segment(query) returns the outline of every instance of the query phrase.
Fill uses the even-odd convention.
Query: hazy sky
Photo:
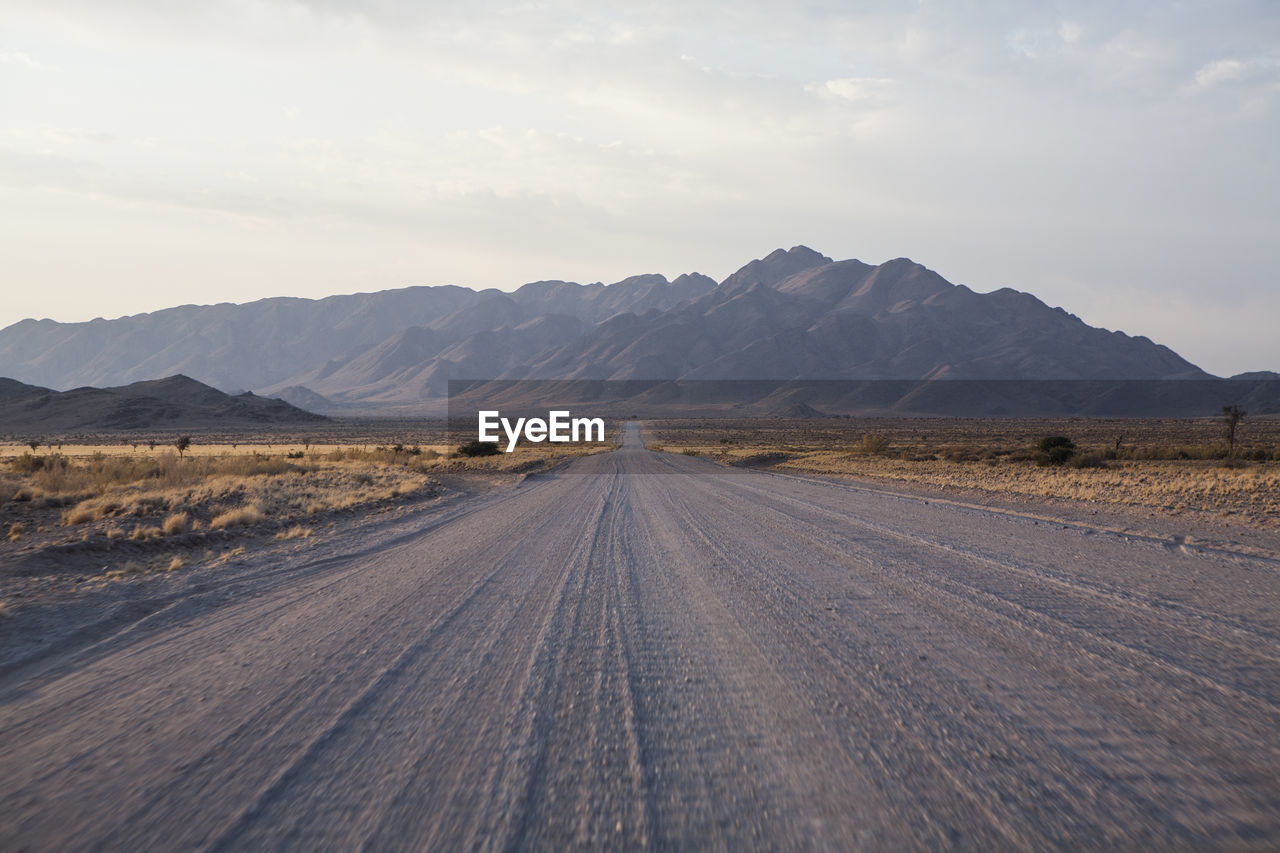
[[[175,305],[449,283],[506,289],[540,278],[611,281],[640,272],[728,274],[750,259],[800,242],[832,256],[876,263],[905,255],[979,291],[1015,286],[1098,325],[1150,336],[1216,374],[1280,365],[1280,6],[1275,2],[804,2],[368,2],[247,0],[199,4],[158,0],[0,1],[0,327],[28,316],[78,321]]]

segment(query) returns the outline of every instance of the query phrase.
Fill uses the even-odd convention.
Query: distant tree
[[[190,435],[184,435],[177,438],[174,444],[181,457],[190,446],[192,442]]]
[[[37,450],[42,443],[41,439],[31,439],[26,442],[33,452]]]
[[[156,440],[149,440],[148,442],[149,450],[154,451],[156,446]]]
[[[1225,437],[1228,445],[1228,456],[1234,456],[1234,448],[1236,441],[1237,428],[1247,413],[1237,405],[1223,406],[1222,412]]]

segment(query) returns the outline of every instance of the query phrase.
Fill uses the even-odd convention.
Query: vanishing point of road
[[[797,849],[1276,848],[1280,832],[1280,566],[1267,560],[847,484],[719,468],[703,460],[649,452],[629,426],[624,446],[432,516],[393,540],[350,543],[350,551],[295,566],[265,567],[254,582],[184,600],[33,672],[0,679],[0,850]]]

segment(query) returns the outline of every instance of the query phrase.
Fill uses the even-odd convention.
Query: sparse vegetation
[[[208,455],[189,452],[180,457],[176,447],[165,452],[135,454],[126,444],[122,452],[54,453],[39,456],[24,452],[0,462],[0,521],[14,543],[28,530],[27,517],[49,518],[53,529],[77,528],[74,540],[63,535],[59,542],[123,539],[144,542],[205,530],[245,529],[268,522],[284,525],[321,513],[346,510],[433,492],[433,481],[428,472],[439,454],[343,449],[309,454],[308,459],[286,458],[284,452],[273,456],[256,450]],[[25,506],[23,519],[5,519],[4,515],[15,512]]]
[[[258,506],[250,504],[223,512],[214,516],[210,522],[210,527],[215,530],[260,523],[265,517],[262,511]]]
[[[1038,451],[1034,457],[1036,464],[1043,466],[1063,466],[1074,456],[1076,449],[1075,443],[1068,437],[1059,435],[1043,437],[1038,445]]]
[[[1235,454],[1235,448],[1237,429],[1247,413],[1237,405],[1223,406],[1224,433],[1228,449],[1227,455],[1232,458]]]
[[[656,421],[644,427],[648,447],[678,454],[693,451],[735,467],[771,466],[781,470],[886,480],[944,489],[972,489],[999,495],[1060,498],[1100,503],[1137,505],[1169,512],[1195,511],[1221,513],[1280,526],[1280,455],[1280,418],[1261,418],[1251,422],[1248,445],[1237,440],[1233,456],[1218,418],[1191,420],[1094,420],[838,419],[694,420]],[[873,453],[860,452],[868,435],[882,437],[886,443]]]
[[[192,440],[190,435],[183,435],[175,440],[174,445],[180,457],[184,455],[186,451],[191,445]]]
[[[863,455],[878,455],[884,453],[889,447],[889,441],[884,437],[873,433],[863,434],[861,439],[854,448],[854,452]]]
[[[162,525],[162,530],[164,534],[168,536],[180,534],[186,532],[191,522],[189,513],[185,512],[179,512],[170,515],[165,519]]]
[[[477,439],[474,439],[459,446],[457,451],[460,456],[472,458],[477,457],[494,456],[501,452],[497,443],[489,442],[482,442]]]

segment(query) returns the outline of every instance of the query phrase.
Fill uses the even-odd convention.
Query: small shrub
[[[496,455],[501,452],[496,442],[482,442],[477,439],[474,439],[459,446],[457,452],[460,455],[466,457],[480,457]]]
[[[1038,452],[1034,457],[1037,465],[1044,466],[1063,466],[1070,460],[1075,453],[1075,443],[1065,436],[1047,436],[1038,443]]]
[[[247,505],[217,515],[210,522],[210,528],[215,529],[222,529],[230,527],[255,524],[263,520],[264,516],[260,509],[254,505]]]
[[[20,456],[10,460],[10,465],[13,470],[18,473],[29,474],[44,469],[47,457],[36,456],[30,453],[25,453]]]
[[[190,523],[190,518],[188,514],[184,512],[179,512],[171,515],[166,518],[162,524],[162,528],[165,535],[173,535],[185,533]]]
[[[110,540],[122,539],[126,532],[121,528],[117,526],[113,526],[105,532],[106,538]]]
[[[8,539],[11,541],[18,541],[23,535],[26,529],[24,523],[13,523],[9,526],[8,535]]]
[[[1063,447],[1074,451],[1075,445],[1071,439],[1065,436],[1047,436],[1040,441],[1037,448],[1042,452],[1048,452],[1056,448]]]
[[[875,434],[865,434],[854,448],[854,452],[866,455],[872,455],[884,453],[889,448],[889,441],[883,436]]]
[[[175,554],[170,561],[167,567],[167,571],[175,571],[185,567],[185,561],[183,557]]]
[[[101,515],[97,507],[89,502],[85,502],[71,509],[64,514],[63,521],[64,525],[69,526],[85,523],[97,520]]]
[[[302,459],[305,455],[304,451],[291,451],[286,454],[286,459]]]
[[[682,450],[682,454],[688,456],[698,456],[700,452],[694,448],[687,448]]]
[[[152,525],[138,525],[131,533],[129,539],[138,541],[156,538],[160,538],[163,535],[160,527]]]
[[[274,539],[278,541],[309,538],[313,532],[312,528],[304,527],[300,525],[296,525],[288,530],[281,531],[276,534]]]
[[[1107,466],[1101,455],[1094,453],[1090,453],[1072,457],[1066,462],[1070,467],[1079,469],[1092,468],[1102,468]]]

